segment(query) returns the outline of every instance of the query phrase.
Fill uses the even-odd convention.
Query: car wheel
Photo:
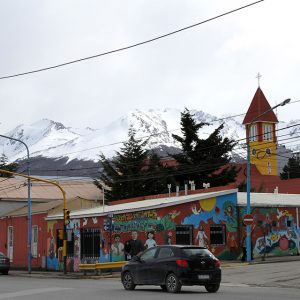
[[[176,293],[180,292],[182,285],[179,280],[177,276],[173,273],[169,273],[166,279],[166,290],[171,293]]]
[[[136,286],[134,283],[132,274],[130,272],[126,272],[122,277],[122,283],[126,291],[127,290],[134,290]]]
[[[220,283],[216,283],[218,284],[209,284],[205,285],[206,290],[210,293],[214,293],[218,291],[220,286]]]

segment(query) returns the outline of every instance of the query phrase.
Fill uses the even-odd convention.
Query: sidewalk
[[[120,278],[120,272],[110,272],[104,273],[100,275],[95,275],[92,273],[85,275],[81,272],[70,272],[66,274],[62,272],[48,271],[32,271],[30,275],[26,270],[10,270],[9,275],[12,276],[26,277],[39,278],[47,278],[78,279],[99,279],[116,278]],[[271,257],[266,257],[264,261],[262,258],[256,258],[250,263],[246,262],[236,261],[221,261],[221,268],[233,268],[237,267],[257,264],[276,263],[283,262],[300,261],[300,254],[295,256]]]

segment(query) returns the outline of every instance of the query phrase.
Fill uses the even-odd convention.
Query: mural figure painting
[[[120,235],[118,234],[117,233],[114,237],[114,242],[111,246],[112,256],[114,256],[116,258],[123,257],[124,255],[124,245],[120,240]]]
[[[195,241],[199,240],[198,241],[198,245],[201,247],[207,247],[208,243],[208,238],[205,233],[203,228],[204,227],[200,225],[199,230],[196,236]]]
[[[154,238],[154,233],[155,232],[151,231],[149,232],[148,232],[147,236],[148,238],[145,243],[144,246],[145,247],[148,249],[152,247],[156,247],[157,245],[157,244]]]
[[[125,256],[126,260],[128,260],[142,252],[145,249],[140,239],[138,239],[138,235],[137,231],[132,231],[131,237],[133,237],[130,240],[125,243]]]

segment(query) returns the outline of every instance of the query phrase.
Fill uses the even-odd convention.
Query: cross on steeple
[[[263,76],[258,72],[257,76],[256,77],[258,80],[258,87],[260,87],[260,78]]]

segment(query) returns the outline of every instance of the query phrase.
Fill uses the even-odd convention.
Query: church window
[[[263,140],[267,140],[269,141],[273,139],[272,124],[263,124]]]
[[[255,141],[257,141],[257,126],[258,125],[254,124],[250,126],[249,139],[250,142]]]

